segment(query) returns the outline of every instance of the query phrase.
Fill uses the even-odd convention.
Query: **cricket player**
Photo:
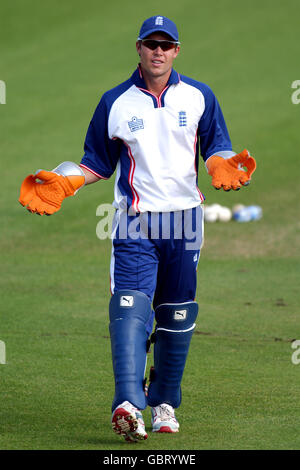
[[[64,198],[75,194],[81,187],[115,175],[114,200],[115,213],[113,225],[110,273],[111,283],[111,298],[109,308],[111,348],[115,385],[115,392],[112,405],[112,427],[115,432],[131,442],[147,439],[142,412],[149,404],[152,414],[152,431],[159,433],[176,433],[180,428],[174,411],[181,404],[181,383],[199,307],[195,301],[197,270],[203,236],[203,196],[197,184],[199,154],[201,154],[215,189],[237,190],[249,183],[256,166],[254,158],[245,150],[237,154],[233,150],[222,112],[214,93],[207,85],[178,73],[173,69],[173,63],[180,51],[178,30],[174,22],[163,16],[152,16],[142,24],[136,44],[139,61],[138,66],[129,79],[103,94],[88,127],[84,148],[84,155],[79,165],[72,162],[63,162],[51,171],[40,170],[26,178],[21,187],[19,202],[32,213],[50,215],[59,210]],[[145,385],[146,358],[150,343],[153,343],[154,362],[147,391]]]

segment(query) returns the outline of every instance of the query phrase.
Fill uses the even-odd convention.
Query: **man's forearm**
[[[85,185],[91,184],[96,182],[99,181],[100,178],[96,176],[96,175],[89,171],[85,168],[84,167],[80,167],[83,172],[84,172],[85,176]]]

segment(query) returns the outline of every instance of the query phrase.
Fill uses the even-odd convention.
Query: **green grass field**
[[[202,163],[198,182],[208,204],[216,202],[231,207],[234,203],[260,204],[265,214],[261,221],[244,224],[206,224],[205,242],[199,265],[199,284],[197,296],[200,311],[183,382],[183,402],[177,413],[182,429],[177,435],[150,435],[148,440],[138,445],[138,449],[300,449],[300,410],[299,403],[300,366],[292,363],[291,340],[300,338],[299,309],[300,250],[299,189],[299,137],[300,107],[291,102],[291,83],[299,78],[298,37],[300,5],[297,0],[210,1],[160,2],[153,0],[149,7],[140,2],[58,1],[2,0],[0,14],[0,79],[6,82],[6,104],[0,104],[1,206],[1,278],[0,339],[6,344],[6,364],[0,364],[0,449],[83,449],[126,450],[134,448],[112,433],[110,424],[113,383],[108,325],[110,240],[100,241],[96,236],[96,209],[99,204],[112,202],[113,179],[90,186],[64,202],[63,209],[53,217],[38,217],[30,214],[18,204],[19,188],[25,176],[39,168],[51,169],[64,160],[80,162],[86,130],[93,112],[103,92],[129,77],[137,63],[135,41],[142,20],[154,14],[163,14],[177,21],[183,47],[174,67],[180,72],[209,84],[220,101],[236,152],[247,147],[256,158],[258,166],[251,185],[239,192],[224,193],[214,191]],[[144,412],[146,427],[151,431],[149,409]]]

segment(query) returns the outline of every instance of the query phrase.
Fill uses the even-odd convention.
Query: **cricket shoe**
[[[151,418],[152,428],[152,432],[165,433],[175,433],[179,431],[179,424],[175,416],[174,408],[166,403],[151,408],[152,420]]]
[[[114,432],[119,435],[123,436],[127,442],[136,442],[147,439],[148,436],[145,430],[145,426],[141,412],[128,401],[124,401],[124,402],[117,406],[112,415],[112,427]]]

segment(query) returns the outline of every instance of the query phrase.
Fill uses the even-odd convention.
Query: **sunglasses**
[[[154,50],[158,48],[159,46],[163,51],[167,51],[175,47],[180,44],[180,43],[176,41],[162,40],[146,39],[141,40],[141,42],[144,46],[152,50]]]

